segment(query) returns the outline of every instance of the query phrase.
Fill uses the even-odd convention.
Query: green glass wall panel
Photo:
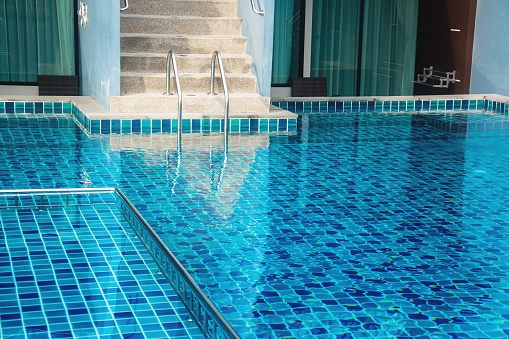
[[[416,54],[417,27],[419,0],[365,0],[364,12],[362,46],[362,60],[360,70],[360,96],[385,95],[413,95],[413,83]]]
[[[327,77],[327,95],[332,96],[351,96],[356,95],[359,45],[359,22],[361,6],[361,0],[313,0],[313,6],[311,60],[311,77]]]
[[[327,77],[327,95],[335,96],[412,95],[416,52],[417,26],[419,0],[313,0],[312,27],[311,46],[304,47],[311,49],[310,77]],[[296,76],[301,72],[299,61],[302,40],[298,39],[303,28],[295,17],[300,14],[300,1],[286,0],[276,0],[272,84],[289,84],[289,77]]]
[[[300,53],[301,17],[301,4],[300,0],[275,0],[275,7],[274,38],[272,80],[272,85],[285,84],[291,83],[291,77],[295,77],[299,76],[300,57]]]
[[[69,0],[10,0],[0,2],[0,81],[7,82],[38,82],[38,75],[75,75],[74,9],[73,1]]]

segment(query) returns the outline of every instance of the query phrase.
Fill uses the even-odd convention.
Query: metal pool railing
[[[94,204],[92,195],[108,193],[115,195],[115,203],[138,237],[152,256],[160,271],[172,286],[187,309],[190,315],[202,332],[205,338],[222,339],[240,339],[240,337],[194,281],[173,254],[162,241],[130,202],[121,190],[117,188],[78,188],[76,189],[36,189],[0,190],[0,209],[7,208],[36,208],[43,209],[47,207],[59,207]],[[77,203],[69,202],[68,197],[72,195],[87,195],[89,201]],[[114,204],[100,202],[97,204]]]
[[[224,133],[225,145],[229,144],[228,143],[229,123],[229,93],[227,84],[221,55],[219,51],[215,51],[212,56],[211,69],[211,88],[210,95],[215,95],[214,91],[215,77],[215,63],[216,59],[218,60],[219,68],[224,91],[225,102],[224,125]]]

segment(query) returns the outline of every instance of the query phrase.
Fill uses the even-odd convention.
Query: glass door
[[[274,41],[273,84],[289,84],[289,78],[296,76],[327,77],[327,96],[354,96],[413,95],[413,84],[416,54],[417,25],[420,0],[276,0]],[[301,7],[312,11],[312,15],[307,15],[308,20],[297,23],[294,16],[299,14],[303,18]],[[302,33],[307,30],[304,26],[311,27],[309,43]],[[302,60],[302,51],[310,53],[310,58]]]
[[[73,0],[11,0],[0,2],[0,83],[37,83],[39,75],[75,75],[75,55],[74,4]]]

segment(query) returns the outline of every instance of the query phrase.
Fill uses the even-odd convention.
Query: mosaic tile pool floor
[[[138,238],[133,237],[133,231],[117,207],[113,195],[104,194],[93,194],[95,203],[90,207],[88,195],[70,195],[67,202],[72,206],[37,208],[38,202],[32,197],[24,197],[24,203],[35,207],[0,208],[0,338],[202,338],[201,332],[194,324],[186,321],[188,317],[187,311],[167,281],[156,273],[158,268],[150,255]]]
[[[197,282],[243,338],[505,338],[509,336],[508,255],[509,214],[507,192],[509,188],[509,138],[505,128],[506,116],[478,112],[431,114],[303,114],[299,119],[298,134],[245,135],[249,141],[230,148],[226,163],[221,148],[208,144],[209,135],[204,135],[202,147],[197,141],[178,154],[174,148],[134,146],[128,139],[114,136],[89,137],[71,128],[12,126],[0,129],[0,181],[0,188],[119,187],[164,240]],[[167,136],[137,136],[137,145],[148,144],[139,141]]]

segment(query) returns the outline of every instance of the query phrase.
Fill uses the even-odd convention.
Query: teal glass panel
[[[419,0],[364,0],[362,51],[361,67],[359,67],[360,75],[360,96],[385,95],[413,95],[413,85],[412,81],[414,77],[416,52],[418,8]]]
[[[356,96],[358,59],[359,29],[361,0],[313,0],[312,36],[311,59],[311,77],[327,77],[327,95],[332,96]]]
[[[50,0],[11,0],[7,1],[0,1],[0,81],[9,82],[38,82],[38,75],[75,75],[74,9],[74,1]]]
[[[282,84],[290,84],[291,77],[295,77],[299,76],[299,66],[300,62],[299,57],[299,43],[301,31],[301,12],[300,10],[301,0],[276,0],[274,12],[274,32],[272,82],[273,85]]]

